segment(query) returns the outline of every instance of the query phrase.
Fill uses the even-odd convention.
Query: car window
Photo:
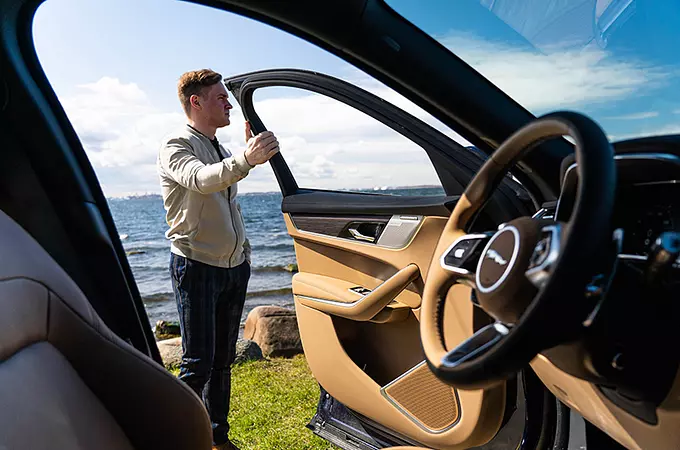
[[[159,143],[163,136],[182,125],[186,120],[176,94],[177,80],[184,71],[208,67],[227,77],[258,70],[286,67],[321,72],[354,84],[375,93],[441,131],[463,145],[470,145],[454,131],[406,98],[348,63],[302,39],[258,22],[235,14],[185,2],[168,2],[156,0],[102,0],[95,3],[80,0],[48,0],[38,9],[33,26],[34,41],[39,60],[83,145],[107,197],[118,197],[159,192],[155,163]],[[234,152],[242,152],[245,148],[242,112],[233,98],[232,124],[218,131],[217,135],[223,145]],[[254,171],[238,185],[241,192],[279,192],[279,186],[271,169],[264,167]],[[167,29],[181,29],[188,21],[202,24],[202,34],[167,33]],[[392,185],[378,179],[367,179],[364,187]],[[245,45],[238,36],[257,36]]]
[[[432,0],[424,4],[408,0],[385,0],[390,7],[427,33],[536,116],[557,110],[570,109],[585,113],[596,120],[613,140],[679,133],[678,119],[680,92],[677,71],[680,59],[675,47],[680,19],[680,3],[676,0],[660,0],[649,2],[622,0],[567,1],[561,0]]]
[[[335,99],[313,92],[291,87],[266,87],[255,90],[253,97],[255,110],[268,129],[275,132],[281,144],[282,152],[299,186],[305,188],[385,193],[395,195],[443,195],[444,191],[432,163],[423,148],[377,120],[362,112]]]
[[[47,0],[40,6],[33,22],[33,34],[38,59],[82,144],[110,206],[119,234],[152,324],[158,320],[178,320],[168,271],[169,243],[164,234],[167,230],[156,165],[160,143],[164,136],[187,123],[176,93],[178,79],[183,72],[208,67],[227,77],[264,69],[291,67],[325,73],[376,93],[464,145],[468,144],[453,131],[409,100],[348,63],[293,35],[238,15],[186,2],[161,1],[161,0]],[[359,139],[317,132],[311,122],[285,121],[299,112],[262,110],[263,120],[282,140],[282,151],[302,186],[364,189],[409,185],[411,195],[440,192],[440,183],[425,152],[381,125],[370,124],[371,118],[361,115],[356,119],[372,130]],[[274,173],[267,164],[253,170],[237,185],[245,226],[253,248],[253,270],[244,317],[255,304],[291,305],[291,271],[297,261],[281,213],[282,198]],[[305,154],[293,137],[309,140],[322,152],[341,141],[356,161],[361,158],[365,163],[358,170],[367,178],[361,182],[355,175],[353,185],[340,186],[338,182],[350,178],[349,170],[335,170],[335,179],[313,171],[314,157],[306,164],[299,158],[297,167],[292,162],[296,154]],[[233,96],[230,126],[216,131],[221,144],[234,153],[244,152],[244,116]],[[395,143],[390,158],[371,159],[372,152],[355,152],[350,143],[368,142],[376,155],[382,155],[379,142]],[[284,103],[301,92],[272,91],[265,99]],[[402,183],[396,175],[405,171],[396,164],[398,154],[405,166],[418,167],[405,175]],[[336,167],[346,167],[334,154],[309,153],[337,163]],[[200,24],[201,34],[168,32]],[[377,169],[389,168],[393,176],[389,180]],[[403,162],[407,149],[415,160]],[[419,191],[413,188],[419,185],[436,186]],[[351,132],[352,123],[337,122]],[[321,176],[304,178],[305,171]],[[245,43],[241,36],[254,36]]]

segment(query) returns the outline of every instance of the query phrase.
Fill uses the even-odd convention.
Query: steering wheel
[[[457,388],[472,389],[491,386],[512,376],[541,351],[576,338],[593,306],[584,291],[598,270],[598,262],[605,245],[612,242],[611,219],[615,197],[616,171],[612,148],[602,129],[586,116],[571,112],[560,112],[544,116],[528,124],[509,137],[488,159],[470,183],[456,205],[441,236],[425,282],[420,315],[421,340],[428,365],[438,378]],[[528,152],[544,141],[566,135],[574,139],[579,182],[574,209],[568,222],[564,223],[521,217],[501,225],[496,232],[465,234],[465,227],[487,201],[509,169]],[[462,301],[459,296],[449,295],[459,283],[473,288],[472,300],[496,321],[483,327],[448,352],[446,340],[451,331],[444,328],[458,325],[444,320],[444,309],[451,302]]]

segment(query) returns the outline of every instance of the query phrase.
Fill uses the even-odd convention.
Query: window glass
[[[291,87],[267,87],[258,89],[253,94],[255,110],[268,129],[276,133],[281,144],[282,152],[299,186],[305,188],[367,192],[377,192],[401,195],[444,195],[441,184],[427,153],[418,145],[382,123],[362,112],[335,99],[313,92]]]

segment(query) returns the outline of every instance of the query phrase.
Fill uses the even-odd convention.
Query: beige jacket
[[[175,254],[217,267],[233,268],[250,259],[250,245],[247,239],[241,210],[237,199],[237,182],[245,177],[252,167],[247,163],[244,154],[232,155],[220,145],[220,151],[224,158],[220,160],[210,140],[204,135],[188,126],[186,126],[165,138],[160,148],[157,163],[166,215],[166,221],[169,226],[166,236],[171,242],[171,251]]]

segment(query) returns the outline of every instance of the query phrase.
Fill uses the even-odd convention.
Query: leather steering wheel
[[[428,365],[436,376],[457,388],[472,389],[491,386],[513,375],[541,351],[576,338],[585,320],[595,307],[585,295],[586,288],[598,270],[604,246],[612,242],[611,219],[615,197],[616,173],[613,150],[605,134],[594,121],[578,113],[560,112],[544,116],[528,124],[509,137],[488,159],[470,183],[456,205],[441,236],[425,282],[420,319],[421,340]],[[488,233],[466,234],[465,227],[487,201],[509,169],[528,152],[544,141],[566,135],[574,139],[579,182],[574,208],[568,222],[561,223],[523,217],[511,221]],[[444,310],[448,302],[461,300],[448,295],[457,282],[472,287],[479,306],[497,322],[483,327],[448,352],[444,327],[453,326],[444,320]]]

